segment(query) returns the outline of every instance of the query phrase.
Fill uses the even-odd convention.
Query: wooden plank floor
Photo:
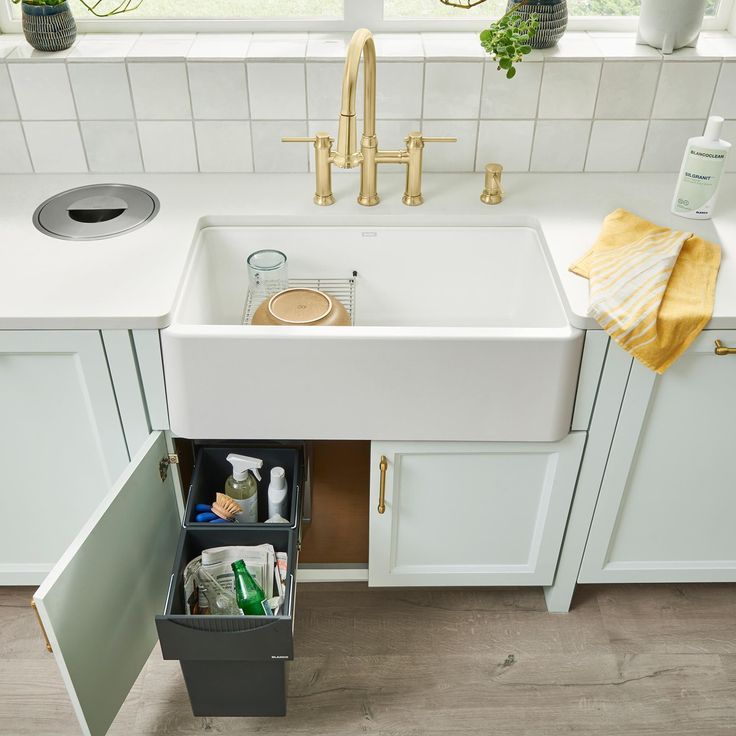
[[[192,736],[196,734],[307,736],[438,736],[442,735],[557,736],[563,734],[619,736],[736,736],[736,585],[580,586],[571,614],[547,614],[539,589],[431,590],[370,590],[363,584],[338,585],[306,584],[299,587],[296,627],[296,659],[289,668],[289,716],[279,719],[193,718],[177,662],[164,662],[156,648],[111,729],[112,736]],[[76,736],[79,732],[51,655],[46,653],[28,603],[31,589],[0,589],[0,733],[15,736]]]

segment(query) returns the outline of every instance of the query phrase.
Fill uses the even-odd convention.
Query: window
[[[469,10],[448,7],[437,0],[187,0],[144,0],[136,11],[109,19],[94,18],[78,0],[69,0],[83,32],[106,31],[135,32],[260,30],[265,31],[349,31],[364,25],[378,32],[478,30],[484,22],[497,16],[505,10],[506,0],[490,0]],[[570,28],[574,30],[631,30],[635,29],[640,0],[567,0],[571,15]],[[736,0],[707,0],[707,14],[704,27],[708,29],[722,29],[727,27]],[[0,30],[7,32],[20,32],[20,7],[7,0],[0,0]]]

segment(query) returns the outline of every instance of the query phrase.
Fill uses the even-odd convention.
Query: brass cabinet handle
[[[31,599],[31,606],[35,614],[45,642],[45,645],[48,652],[52,652],[53,650],[51,644],[49,640],[44,626],[37,608],[35,601]]]
[[[736,355],[736,348],[730,348],[724,345],[721,340],[715,340],[715,354],[718,356]]]
[[[380,473],[379,498],[378,513],[382,515],[385,511],[385,490],[386,474],[388,467],[388,461],[385,456],[381,456],[380,465],[379,463]]]

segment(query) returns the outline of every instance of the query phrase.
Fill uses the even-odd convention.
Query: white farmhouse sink
[[[235,224],[205,220],[197,235],[189,265],[169,327],[161,333],[172,431],[193,438],[240,438],[555,441],[568,434],[582,348],[582,333],[571,327],[543,238],[532,224],[498,227],[471,223],[460,226],[435,221],[421,227],[403,225],[400,217],[387,217],[377,226],[360,227],[346,217],[322,227],[303,221],[253,219]],[[277,248],[287,254],[290,278],[345,278],[357,271],[355,327],[259,327],[239,324],[247,285],[247,254],[262,248]]]

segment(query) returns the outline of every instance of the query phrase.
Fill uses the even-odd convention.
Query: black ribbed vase
[[[539,28],[530,41],[531,47],[539,49],[553,47],[566,32],[568,17],[567,0],[531,0],[517,8],[516,12],[524,18],[528,18],[532,14],[537,14],[539,22]],[[508,9],[519,3],[509,0]]]
[[[71,48],[76,38],[76,24],[68,4],[66,1],[58,5],[50,6],[37,6],[22,2],[22,22],[25,38],[33,48],[43,51],[59,51]]]

